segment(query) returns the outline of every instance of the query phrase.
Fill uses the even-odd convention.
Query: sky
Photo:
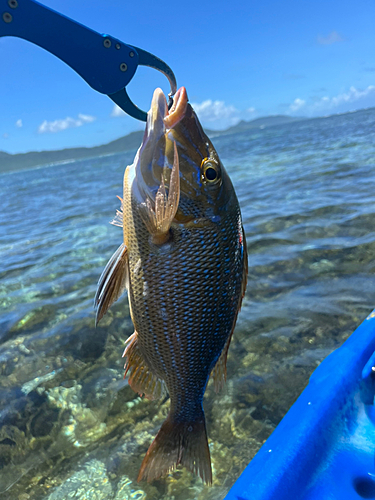
[[[375,106],[375,2],[371,0],[240,0],[236,3],[220,0],[194,0],[175,2],[160,0],[42,0],[41,3],[101,33],[107,33],[131,45],[140,47],[158,56],[170,65],[176,75],[178,86],[185,86],[190,100],[205,127],[219,130],[235,124],[241,119],[249,120],[262,116],[281,114],[310,117],[330,115]],[[41,48],[15,37],[0,37],[0,152],[17,153],[104,144],[135,130],[144,129],[144,124],[126,115],[106,96],[95,91],[70,68],[61,61]],[[155,70],[140,67],[127,88],[130,98],[143,109],[149,109],[153,91],[157,87],[169,92],[167,79]]]

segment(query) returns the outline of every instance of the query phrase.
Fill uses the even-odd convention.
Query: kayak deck
[[[375,311],[373,311],[342,346],[328,356],[313,373],[306,388],[230,490],[225,500],[314,500],[375,498],[375,410],[374,406],[375,384],[375,373],[372,369],[375,365]]]

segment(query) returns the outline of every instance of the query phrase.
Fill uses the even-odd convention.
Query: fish
[[[121,204],[113,223],[123,228],[123,242],[112,256],[99,279],[95,302],[97,324],[126,288],[134,331],[125,344],[125,375],[129,373],[129,384],[134,391],[154,401],[168,394],[170,398],[169,413],[142,461],[138,479],[150,482],[182,466],[198,476],[207,484],[212,484],[212,472],[203,405],[203,398],[209,378],[213,378],[216,392],[225,384],[227,353],[246,287],[248,267],[246,242],[238,199],[230,179],[214,147],[204,131],[192,106],[188,101],[186,89],[182,86],[175,95],[170,107],[161,88],[154,91],[143,140],[132,165],[125,170]]]

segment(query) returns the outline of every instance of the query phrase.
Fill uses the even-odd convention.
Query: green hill
[[[0,150],[0,173],[5,172],[21,170],[65,161],[81,159],[123,152],[137,149],[140,145],[143,137],[143,131],[136,131],[107,144],[89,148],[84,147],[78,148],[74,148],[52,151],[31,152],[20,154],[9,154]],[[257,128],[262,128],[284,124],[302,120],[304,118],[296,118],[280,115],[259,118],[251,121],[241,121],[236,125],[225,130],[215,131],[206,129],[207,135],[213,137],[225,134],[235,133]]]
[[[0,151],[0,172],[16,171],[43,165],[65,161],[74,160],[111,154],[137,149],[141,143],[144,131],[137,131],[104,145],[88,148],[73,148],[54,151],[31,152],[20,154],[10,154]]]
[[[231,133],[242,132],[247,130],[256,129],[262,129],[268,127],[286,124],[304,120],[307,118],[299,117],[292,117],[285,115],[275,115],[271,116],[263,117],[249,121],[242,120],[237,124],[225,130],[225,134]]]

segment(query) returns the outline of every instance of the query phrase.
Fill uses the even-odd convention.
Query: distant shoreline
[[[138,149],[141,143],[144,131],[134,131],[125,136],[106,144],[87,148],[88,147],[73,148],[51,151],[32,152],[17,154],[9,154],[0,150],[0,174],[8,172],[25,170],[54,164],[57,165],[67,162],[74,161],[125,152]],[[249,121],[242,120],[237,124],[224,130],[213,130],[205,129],[208,136],[213,138],[219,136],[236,133],[240,133],[248,130],[263,129],[270,127],[303,121],[327,118],[338,115],[334,114],[326,117],[316,117],[312,118],[298,117],[293,117],[286,115],[276,115],[259,118]],[[369,108],[347,113],[342,113],[342,115],[351,114],[366,111],[374,108]]]

